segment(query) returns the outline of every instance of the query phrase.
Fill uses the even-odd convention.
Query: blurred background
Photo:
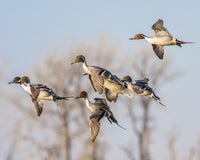
[[[38,0],[32,1],[19,0],[17,1],[0,1],[0,18],[1,22],[0,33],[0,105],[1,109],[0,116],[0,159],[11,160],[23,160],[27,159],[34,160],[54,160],[63,159],[67,160],[88,159],[92,160],[115,159],[142,160],[175,160],[179,159],[190,160],[200,160],[200,110],[199,101],[200,97],[199,90],[200,72],[199,53],[200,21],[198,21],[200,2],[195,0],[187,1],[168,1],[162,2],[157,0],[149,1],[99,1],[81,0],[69,1]],[[77,96],[82,89],[88,91],[91,102],[96,97],[106,98],[94,92],[87,76],[83,76],[84,71],[81,64],[69,65],[79,53],[86,57],[88,65],[96,65],[107,69],[121,78],[129,74],[134,79],[142,79],[147,76],[150,80],[149,84],[167,107],[162,106],[152,99],[134,94],[134,98],[130,99],[120,94],[117,103],[108,103],[119,124],[128,130],[123,130],[114,124],[110,124],[106,119],[102,120],[99,135],[94,143],[90,142],[89,123],[89,112],[85,105],[84,100],[71,100],[57,104],[53,102],[45,102],[42,117],[37,117],[30,97],[19,85],[7,85],[15,76],[29,76],[32,83],[41,83],[51,87],[59,96]],[[192,44],[184,44],[181,49],[177,46],[165,47],[164,60],[159,60],[154,53],[150,44],[143,40],[130,41],[129,36],[139,33],[151,36],[155,33],[150,27],[159,19],[164,19],[164,25],[172,35],[181,40],[196,42]]]

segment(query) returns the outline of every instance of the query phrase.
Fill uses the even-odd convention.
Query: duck
[[[132,78],[129,76],[124,76],[122,80],[126,82],[127,82],[127,88],[131,91],[139,95],[143,96],[147,96],[152,98],[158,102],[160,104],[164,106],[166,106],[162,103],[161,103],[160,99],[155,93],[152,89],[153,88],[149,87],[148,83],[149,79],[147,78],[145,78],[141,80],[135,80],[136,83],[133,84]]]
[[[118,122],[111,111],[109,105],[108,107],[107,101],[103,98],[94,98],[95,102],[94,103],[90,102],[88,94],[86,91],[81,91],[77,97],[75,97],[75,99],[84,98],[86,103],[86,107],[91,111],[90,118],[89,126],[90,128],[90,137],[92,142],[94,142],[99,132],[100,128],[100,122],[102,118],[106,117],[111,124],[113,123],[117,124],[120,128],[125,129],[125,128],[120,125],[119,124]]]
[[[127,90],[127,89],[118,79],[116,75],[115,76],[109,71],[103,68],[96,66],[89,66],[86,62],[86,58],[82,55],[78,55],[77,57],[76,55],[74,62],[73,62],[70,64],[81,63],[83,64],[83,68],[86,73],[83,75],[88,75],[92,86],[95,92],[97,92],[100,94],[102,94],[104,90],[105,92],[105,94],[108,101],[111,102],[113,101],[116,102],[118,97],[118,94],[123,94],[130,98],[133,98],[133,94]]]
[[[182,44],[191,43],[195,43],[193,42],[186,42],[182,40],[180,40],[172,36],[169,32],[166,27],[162,26],[164,25],[164,23],[162,19],[159,19],[157,22],[152,25],[152,29],[156,32],[155,33],[152,37],[147,36],[143,34],[137,34],[132,37],[129,38],[129,40],[141,39],[145,39],[146,40],[151,44],[152,44],[153,49],[155,53],[159,59],[163,59],[164,55],[164,47],[162,46],[174,45],[178,45],[176,46],[182,47]]]
[[[13,83],[21,85],[24,90],[30,95],[36,111],[38,117],[39,116],[40,116],[43,110],[43,104],[44,104],[43,100],[53,101],[56,102],[60,100],[68,100],[69,98],[73,98],[73,96],[65,97],[61,97],[54,93],[54,91],[50,88],[45,85],[41,84],[31,84],[30,81],[29,77],[25,76],[21,77],[14,77],[12,81],[9,82],[9,84],[11,84]]]

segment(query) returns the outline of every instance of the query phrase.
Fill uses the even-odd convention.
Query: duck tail
[[[107,118],[112,125],[112,122],[116,124],[121,128],[125,130],[127,129],[125,128],[120,125],[119,124],[115,117],[111,114],[111,116],[110,114]]]
[[[155,93],[152,93],[152,98],[158,102],[160,104],[164,106],[165,106],[162,102],[161,104],[160,98],[155,95]]]
[[[68,100],[70,98],[74,98],[74,96],[63,97],[57,96],[59,95],[54,95],[53,98],[54,101],[63,100]]]
[[[125,130],[127,129],[123,127],[117,122],[116,123],[114,122],[116,124],[121,128]]]
[[[176,42],[179,47],[182,47],[181,43],[182,44],[191,43],[195,43],[193,42],[184,42],[186,41],[176,39]]]

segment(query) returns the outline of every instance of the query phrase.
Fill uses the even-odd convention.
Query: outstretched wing
[[[105,94],[108,101],[111,102],[113,101],[116,102],[118,97],[118,93],[114,92],[111,91],[106,88],[105,89]]]
[[[168,32],[168,31],[163,25],[164,23],[162,19],[159,19],[157,22],[152,25],[152,28],[155,32],[156,33],[160,31],[163,31]]]
[[[37,100],[32,99],[32,101],[34,105],[37,115],[40,116],[42,112],[43,108],[43,101],[41,100],[37,101]]]
[[[92,86],[96,93],[96,91],[97,91],[91,78],[91,75],[89,75],[89,79],[92,85]]]
[[[32,101],[34,105],[37,115],[40,116],[42,112],[43,108],[43,102],[44,101],[40,100],[37,99],[39,94],[39,89],[35,86],[37,85],[32,85],[31,83],[31,89],[30,87],[32,95],[30,95],[32,99]]]
[[[166,30],[168,29],[163,26],[163,20],[159,19],[157,22],[152,25],[152,29],[155,31],[155,35],[159,37],[163,37],[167,38],[165,37],[169,38],[170,41],[173,37],[169,32],[170,31]]]
[[[163,59],[164,53],[164,47],[159,45],[152,44],[153,49],[158,58]]]
[[[102,94],[103,90],[103,85],[104,81],[102,76],[101,78],[101,76],[97,74],[97,75],[92,76],[94,75],[91,76],[90,74],[89,77],[90,81],[95,91],[96,91],[100,94]]]
[[[100,127],[100,123],[101,117],[102,119],[105,115],[105,112],[104,112],[98,111],[100,112],[92,112],[90,115],[90,134],[92,142],[94,142],[99,132]]]

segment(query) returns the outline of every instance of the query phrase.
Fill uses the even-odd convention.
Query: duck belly
[[[144,38],[150,43],[156,45],[166,46],[167,45],[176,45],[176,40],[174,38],[172,39],[169,37],[163,37],[155,38],[157,37],[153,38]]]
[[[150,96],[151,94],[149,91],[145,90],[144,91],[139,94],[139,95],[146,96]]]
[[[46,100],[50,100],[53,101],[53,97],[50,93],[43,91],[42,90],[39,94],[38,99]]]
[[[124,87],[116,83],[108,81],[104,81],[104,87],[110,90],[110,91],[118,93],[123,94],[127,92],[128,92]]]

